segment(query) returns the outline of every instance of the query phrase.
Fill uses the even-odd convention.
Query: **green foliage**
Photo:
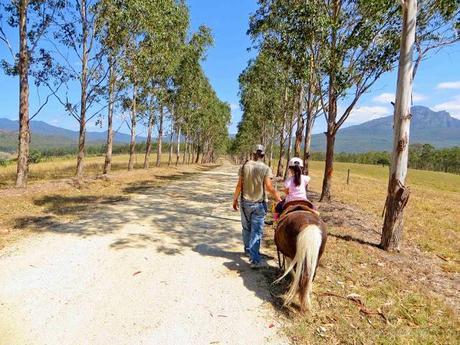
[[[272,133],[272,128],[281,126],[281,122],[283,115],[285,105],[283,99],[287,82],[285,75],[284,66],[280,60],[267,49],[263,49],[255,59],[250,61],[248,67],[239,75],[240,93],[240,104],[243,110],[243,116],[241,121],[238,125],[238,132],[235,139],[232,143],[232,152],[248,152],[255,143],[265,143],[265,138]]]
[[[31,150],[30,154],[29,155],[29,162],[33,164],[39,163],[42,159],[42,155],[40,151],[36,150]]]

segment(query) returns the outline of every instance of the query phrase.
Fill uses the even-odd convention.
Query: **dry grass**
[[[75,176],[76,161],[76,157],[55,157],[36,164],[30,164],[29,175],[29,182],[33,183],[38,181],[68,178]],[[105,156],[89,156],[85,158],[85,174],[89,175],[93,175],[101,173],[103,168]],[[13,186],[15,180],[16,168],[16,164],[10,164],[5,167],[0,167],[0,188],[5,187]],[[112,170],[114,171],[127,170],[129,156],[126,154],[122,155],[113,155]],[[144,154],[135,154],[135,168],[142,168],[144,158]],[[150,166],[154,166],[156,159],[156,154],[152,154],[150,160]],[[168,162],[168,154],[162,154],[162,163]]]
[[[458,211],[460,204],[460,176],[426,171],[410,171],[408,183],[413,191],[405,216],[405,242],[401,253],[388,253],[378,248],[382,221],[381,214],[385,199],[388,168],[356,164],[336,163],[333,186],[334,203],[330,204],[319,204],[322,217],[327,221],[329,234],[328,243],[314,285],[314,311],[301,316],[296,308],[292,308],[285,314],[290,321],[286,330],[294,344],[457,344],[460,338],[459,299],[459,238],[460,224]],[[313,161],[311,189],[316,192],[321,190],[323,163]],[[274,295],[281,295],[286,289],[287,282],[280,286],[272,286]],[[274,250],[272,229],[268,229],[265,242]],[[271,282],[278,275],[267,271],[267,281]],[[346,184],[347,169],[351,169],[351,184]],[[317,193],[312,197],[317,201]]]
[[[48,222],[57,217],[64,222],[79,218],[81,214],[101,204],[120,201],[127,198],[138,188],[150,188],[157,187],[170,180],[186,174],[197,172],[208,168],[197,165],[181,165],[177,167],[166,167],[167,155],[162,156],[162,167],[155,167],[147,170],[139,169],[130,172],[126,171],[128,155],[114,156],[114,170],[109,178],[102,178],[100,174],[105,157],[88,157],[86,165],[86,173],[88,177],[81,185],[69,177],[73,176],[75,163],[73,159],[58,159],[48,162],[39,163],[31,167],[31,177],[28,189],[0,188],[0,212],[2,216],[0,220],[0,249],[18,239],[30,234],[34,224],[38,222]],[[0,178],[6,180],[8,186],[14,182],[14,170],[10,167],[0,168]],[[141,168],[139,163],[136,168]]]
[[[325,255],[322,260],[313,288],[313,301],[314,310],[302,316],[294,307],[287,312],[288,324],[286,331],[295,344],[457,344],[460,333],[458,314],[444,302],[444,298],[433,291],[427,290],[424,285],[412,279],[391,262],[396,254],[388,254],[376,248],[330,236]],[[286,289],[286,285],[275,287],[274,294],[282,294]],[[334,233],[349,230],[330,227],[329,230]],[[273,282],[273,276],[268,279]]]
[[[460,176],[446,173],[416,170],[410,170],[408,176],[408,184],[411,190],[410,200],[405,212],[405,228],[404,239],[406,244],[415,244],[422,250],[438,256],[445,260],[444,269],[460,273],[460,212]],[[388,177],[388,167],[347,163],[335,163],[335,170],[333,180],[333,196],[342,201],[355,205],[377,217],[381,216],[385,201]],[[323,162],[312,162],[312,181],[311,186],[313,190],[320,191],[322,182]],[[351,170],[350,185],[346,184],[347,169]]]

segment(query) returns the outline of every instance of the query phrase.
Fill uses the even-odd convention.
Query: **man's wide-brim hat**
[[[265,154],[265,150],[264,146],[259,144],[260,145],[256,145],[254,148],[253,154],[254,153],[256,153],[260,152],[261,154]]]

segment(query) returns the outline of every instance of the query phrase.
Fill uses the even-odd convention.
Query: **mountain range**
[[[423,106],[414,106],[411,110],[412,118],[410,132],[410,143],[414,144],[418,143],[423,144],[427,143],[439,148],[445,147],[460,146],[460,120],[451,117],[449,113],[445,111],[435,111]],[[393,131],[393,116],[388,116],[369,121],[361,124],[339,129],[337,134],[335,152],[341,152],[389,151],[392,149]],[[312,136],[312,151],[318,151],[325,152],[326,148],[326,139],[324,134],[317,134]]]
[[[423,144],[428,143],[438,148],[445,147],[460,146],[460,120],[453,118],[445,111],[436,112],[422,106],[413,106],[412,111],[412,116],[410,135],[411,144],[419,143]],[[366,122],[361,124],[340,129],[336,139],[336,152],[356,152],[379,151],[388,151],[392,149],[392,132],[393,116],[388,116]],[[78,139],[78,132],[54,126],[42,121],[31,121],[32,141],[31,148],[40,149],[62,147],[76,147]],[[17,149],[17,139],[18,121],[0,118],[0,151],[13,152]],[[87,132],[87,141],[88,145],[97,144],[105,144],[107,132]],[[324,152],[326,148],[325,134],[317,134],[312,136],[312,150]],[[114,138],[114,144],[125,144],[130,142],[130,136],[123,133],[115,133]],[[137,137],[138,143],[146,140],[142,137]]]
[[[31,145],[32,149],[45,149],[61,147],[76,147],[77,145],[79,134],[78,132],[51,125],[42,121],[31,121],[31,126],[32,140]],[[18,121],[12,120],[5,118],[0,118],[0,151],[11,152],[15,151],[17,147],[17,143]],[[104,144],[106,141],[107,131],[99,132],[94,132],[88,131],[86,135],[87,144],[91,145]],[[130,142],[130,135],[118,132],[114,134],[114,144],[125,144]],[[139,141],[146,141],[143,137],[138,138]]]

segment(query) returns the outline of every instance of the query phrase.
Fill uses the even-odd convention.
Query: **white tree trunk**
[[[401,46],[396,97],[394,112],[394,136],[392,158],[388,188],[388,193],[385,208],[385,218],[382,232],[381,247],[386,250],[399,250],[403,231],[403,210],[407,203],[409,196],[409,189],[405,186],[408,164],[409,134],[411,114],[410,115],[412,87],[413,64],[412,59],[416,28],[417,0],[405,0],[403,3],[403,22],[401,38]]]

